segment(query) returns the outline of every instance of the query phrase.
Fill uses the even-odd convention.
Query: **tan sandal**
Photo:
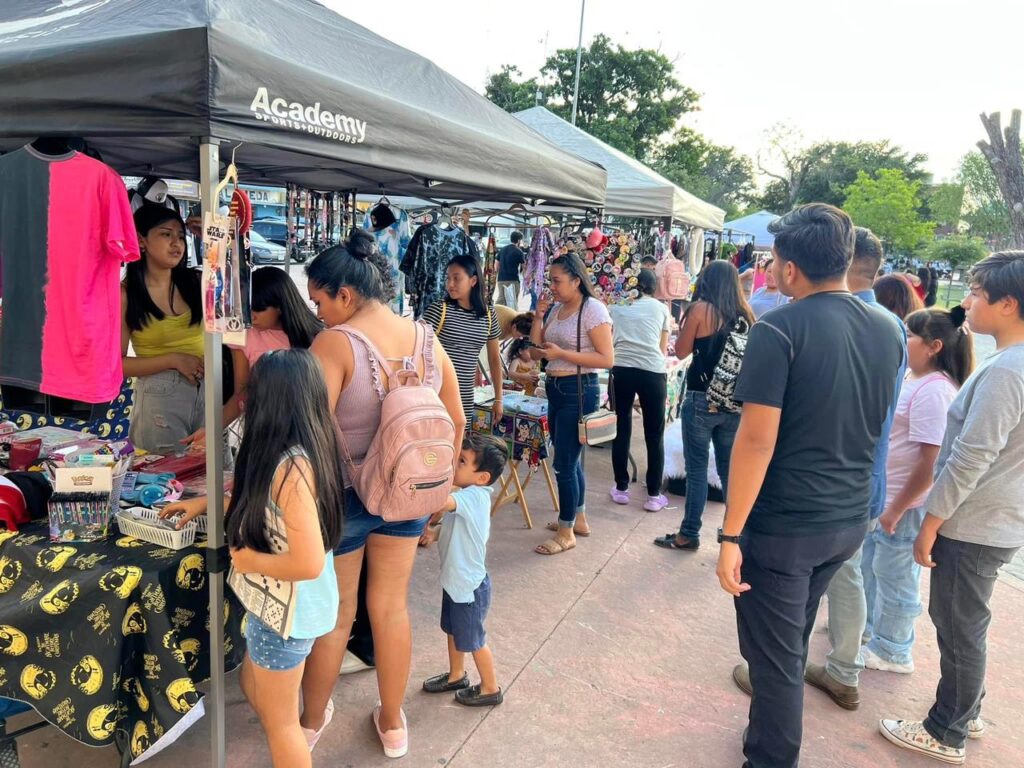
[[[537,546],[534,551],[538,554],[547,555],[556,555],[567,551],[573,549],[576,545],[575,541],[568,544],[564,544],[556,538],[552,538]]]
[[[588,528],[584,530],[574,527],[573,530],[575,536],[583,537],[585,538],[591,536],[591,530]],[[547,531],[557,532],[560,526],[559,526],[558,522],[552,522],[545,525]]]

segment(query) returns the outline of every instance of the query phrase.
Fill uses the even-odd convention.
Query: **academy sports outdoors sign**
[[[365,142],[367,122],[345,115],[322,109],[319,101],[309,107],[299,102],[291,102],[281,97],[271,97],[267,87],[259,87],[250,106],[251,111],[257,119],[294,130],[347,143],[357,144]]]

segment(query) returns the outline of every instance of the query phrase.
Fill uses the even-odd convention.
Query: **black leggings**
[[[649,496],[658,496],[661,492],[664,467],[664,445],[663,441],[666,415],[667,377],[665,373],[658,373],[631,367],[614,367],[612,371],[614,394],[614,407],[617,414],[617,433],[612,448],[612,461],[616,486],[620,490],[627,490],[629,485],[628,461],[632,432],[633,402],[639,395],[647,453],[647,467],[646,480]]]

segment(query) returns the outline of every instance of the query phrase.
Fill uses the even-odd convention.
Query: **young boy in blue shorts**
[[[495,437],[473,433],[465,438],[454,480],[457,490],[449,498],[445,508],[432,519],[431,534],[438,537],[441,562],[441,581],[443,589],[440,628],[448,635],[450,670],[424,681],[423,690],[429,693],[455,692],[455,701],[466,706],[490,706],[502,703],[503,693],[497,682],[493,654],[487,645],[484,625],[491,599],[491,584],[486,568],[486,548],[490,529],[491,487],[502,474],[508,459],[506,444]],[[481,683],[471,686],[465,668],[465,653],[472,653]]]

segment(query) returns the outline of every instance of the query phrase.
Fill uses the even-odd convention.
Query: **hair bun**
[[[958,305],[950,309],[949,313],[952,323],[955,328],[961,328],[966,320],[966,311],[962,306]]]
[[[355,227],[350,234],[346,247],[351,256],[360,260],[366,260],[370,258],[374,255],[376,248],[376,240],[367,231]]]

